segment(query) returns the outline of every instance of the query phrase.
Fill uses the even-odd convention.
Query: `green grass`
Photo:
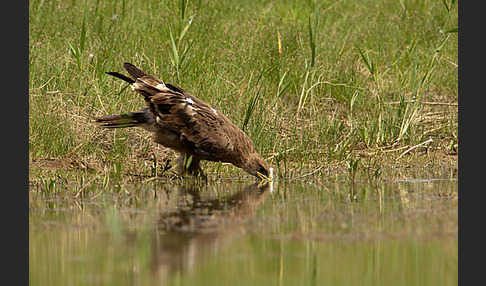
[[[457,144],[457,28],[457,1],[290,1],[93,1],[34,1],[29,1],[29,153],[32,160],[50,158],[72,158],[94,165],[105,166],[115,173],[149,173],[153,165],[142,163],[153,158],[154,145],[145,131],[134,129],[111,131],[101,130],[91,123],[92,117],[141,109],[144,101],[120,82],[106,75],[105,71],[122,71],[122,62],[129,61],[168,82],[177,84],[220,110],[246,131],[254,141],[258,150],[282,175],[292,168],[298,172],[306,165],[346,165],[356,160],[358,151],[375,157],[387,150],[399,150],[385,154],[393,160],[408,148],[434,138],[427,151],[446,152]],[[208,164],[206,168],[219,168],[218,164]]]

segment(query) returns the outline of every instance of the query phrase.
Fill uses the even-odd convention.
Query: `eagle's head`
[[[263,175],[268,177],[269,175],[269,169],[267,164],[265,160],[257,153],[252,153],[247,160],[242,168],[247,172],[252,175],[258,177],[257,173],[261,173]]]

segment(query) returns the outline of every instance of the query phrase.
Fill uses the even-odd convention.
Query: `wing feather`
[[[233,140],[230,135],[236,128],[230,120],[203,101],[198,99],[186,92],[183,94],[177,91],[168,90],[170,91],[160,92],[151,97],[150,101],[154,106],[159,118],[158,124],[178,134],[183,145],[194,154],[206,160],[215,161],[226,161],[233,156],[234,148]]]

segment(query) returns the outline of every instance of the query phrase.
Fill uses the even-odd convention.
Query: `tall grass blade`
[[[368,55],[365,55],[363,51],[358,46],[358,50],[360,54],[361,58],[365,64],[368,70],[373,77],[374,77],[375,73],[375,65],[373,61],[372,61]]]
[[[318,12],[316,9],[314,20],[314,29],[313,29],[311,21],[311,17],[309,14],[308,20],[308,24],[309,42],[311,53],[310,68],[314,67],[316,54],[316,36],[318,24]]]
[[[180,6],[181,16],[181,20],[183,21],[185,17],[185,12],[187,5],[187,1],[185,0],[180,0]]]
[[[86,16],[84,16],[81,28],[79,43],[79,49],[80,53],[83,53],[85,47],[86,39],[87,30],[86,27]]]
[[[122,3],[122,18],[124,18],[126,11],[126,0],[123,0]]]
[[[178,44],[180,44],[180,43],[184,37],[186,33],[191,25],[193,20],[193,17],[191,17],[187,24],[185,26],[183,30],[182,30],[178,40]]]
[[[306,72],[304,79],[304,84],[303,82],[301,93],[300,95],[296,113],[299,114],[300,111],[303,106],[304,100],[304,98],[306,94],[306,85],[307,87],[308,78],[310,73],[309,68]]]
[[[259,87],[257,93],[256,93],[251,97],[246,110],[244,119],[242,127],[242,129],[244,132],[249,122],[254,111],[259,98],[260,98],[261,94],[262,87],[259,83],[263,75],[263,71],[259,77],[256,84],[257,85],[259,85]]]
[[[277,91],[277,95],[276,97],[278,98],[289,88],[290,84],[289,82],[285,82],[286,77],[288,73],[288,71],[285,71],[283,75],[281,77],[278,86]]]
[[[450,13],[450,7],[448,1],[449,0],[442,0],[442,2],[444,6],[448,13],[449,11]]]
[[[76,48],[68,41],[67,43],[69,47],[69,49],[74,59],[75,59],[79,70],[81,70],[81,61],[79,48],[80,47]]]
[[[179,67],[179,56],[178,49],[173,36],[172,31],[173,30],[169,29],[171,44],[172,52],[173,53],[169,54],[173,65],[176,69]]]

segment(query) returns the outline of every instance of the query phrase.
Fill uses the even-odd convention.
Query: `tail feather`
[[[127,62],[123,64],[123,66],[128,72],[132,78],[129,77],[124,75],[117,72],[106,72],[106,74],[108,74],[123,80],[131,84],[135,82],[136,80],[137,79],[142,77],[147,76],[147,74],[132,64]]]
[[[147,108],[142,111],[138,112],[130,112],[125,114],[115,115],[111,115],[97,118],[94,120],[102,126],[100,127],[111,128],[122,128],[139,126],[144,124],[148,124],[153,122],[153,118],[149,114]]]
[[[135,82],[135,80],[117,72],[106,72],[106,74],[108,74],[123,80],[131,84]]]
[[[135,79],[140,78],[144,76],[147,76],[147,74],[138,68],[133,65],[133,64],[126,62],[123,65],[123,66],[131,76]]]

